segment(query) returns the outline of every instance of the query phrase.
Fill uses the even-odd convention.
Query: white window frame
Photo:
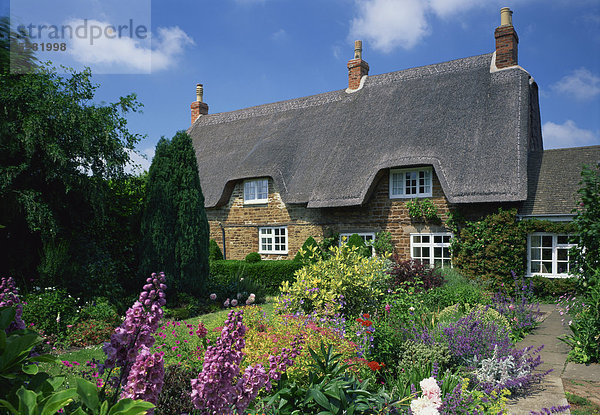
[[[572,243],[560,244],[558,242],[558,237],[563,236],[567,237],[567,242],[571,235],[565,233],[534,232],[527,235],[527,276],[532,277],[537,275],[548,278],[566,278],[574,276],[568,272],[566,273],[557,273],[559,260],[558,257],[558,249],[567,250],[567,270],[569,267],[569,259],[568,250],[577,245]],[[553,250],[551,259],[542,260],[543,254],[544,253],[540,252],[540,259],[532,259],[532,251],[535,249],[543,250],[544,248]],[[540,262],[540,269],[543,267],[542,262],[551,262],[552,268],[550,272],[532,272],[532,262]],[[542,237],[539,247],[532,247],[532,237],[537,236]],[[542,247],[544,236],[548,237],[548,236],[552,237],[552,246]],[[563,259],[559,262],[565,262]]]
[[[438,258],[441,262],[441,268],[452,267],[450,248],[450,242],[453,236],[451,232],[435,232],[431,233],[410,233],[410,255],[411,259],[419,260],[427,264],[425,260],[429,261],[428,264],[432,267],[436,266],[435,262]],[[419,249],[428,248],[430,254],[426,257],[421,254],[420,256],[415,256],[415,248],[421,248]],[[422,242],[422,240],[418,242],[415,241],[415,236],[425,237],[429,237],[428,242]],[[435,248],[441,248],[442,256],[436,256],[435,254]],[[441,237],[443,242],[434,242],[436,237]],[[448,257],[444,256],[444,248],[448,248]],[[444,237],[449,237],[449,242],[444,242]],[[448,265],[443,263],[448,260]]]
[[[283,255],[288,253],[288,243],[289,237],[287,229],[287,226],[272,226],[268,227],[258,227],[259,249],[258,253],[263,254],[270,254]],[[271,249],[267,248],[270,244]],[[281,238],[283,238],[283,242],[281,242]],[[283,235],[281,234],[283,230]],[[267,247],[263,246],[267,245]]]
[[[267,204],[269,192],[268,179],[265,178],[261,179],[244,180],[243,184],[243,191],[244,203],[245,205],[254,204]],[[259,193],[260,186],[266,187],[266,193]]]
[[[398,169],[390,169],[389,182],[389,195],[390,199],[400,199],[421,198],[432,197],[433,179],[433,171],[432,167],[424,167],[420,168]],[[416,180],[415,187],[416,185],[416,193],[406,193],[406,174],[412,174],[416,175],[416,178],[411,180]],[[420,190],[421,185],[420,182],[421,178],[419,177],[423,172],[424,176],[422,179],[426,182],[422,185],[429,187],[422,192]],[[397,182],[400,186],[394,186]],[[396,175],[401,175],[401,177],[397,177]]]

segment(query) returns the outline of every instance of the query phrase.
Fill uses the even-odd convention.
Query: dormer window
[[[244,204],[268,204],[268,179],[252,179],[244,182]]]
[[[432,196],[432,167],[424,167],[426,168],[406,169],[396,169],[390,170],[389,190],[390,198],[405,198],[428,197]]]

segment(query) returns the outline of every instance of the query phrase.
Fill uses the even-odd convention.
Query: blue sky
[[[90,64],[95,72],[94,79],[99,85],[97,101],[114,101],[120,96],[135,92],[144,106],[143,113],[128,116],[130,130],[148,136],[137,146],[141,152],[152,156],[154,145],[161,136],[170,137],[190,124],[190,104],[195,98],[195,83],[204,83],[204,100],[214,113],[345,88],[347,84],[346,62],[353,57],[353,39],[363,39],[363,58],[370,64],[370,74],[378,74],[491,52],[495,49],[493,31],[500,23],[500,7],[509,6],[514,11],[513,22],[519,37],[519,64],[532,74],[540,87],[540,101],[545,149],[600,144],[600,0],[294,0],[221,0],[129,1],[127,9],[119,8],[119,18],[134,17],[151,28],[152,38],[116,43],[95,50],[93,58],[70,51],[70,65]],[[77,7],[68,5],[67,0],[53,1],[51,8],[46,0],[14,0],[13,4],[25,1],[44,4],[39,15],[52,22],[87,18],[105,22],[115,18],[100,9],[107,1],[76,0]],[[31,12],[21,10],[21,18],[43,19]]]

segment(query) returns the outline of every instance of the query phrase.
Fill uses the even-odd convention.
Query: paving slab
[[[587,381],[594,382],[600,382],[600,364],[579,364],[568,362],[566,367],[561,376],[566,379],[571,379]]]

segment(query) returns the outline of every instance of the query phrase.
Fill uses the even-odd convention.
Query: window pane
[[[416,258],[420,258],[421,256],[421,248],[419,247],[413,247],[413,257]]]
[[[393,173],[391,177],[392,179],[392,195],[400,195],[404,194],[403,187],[403,174],[399,173]]]
[[[413,237],[413,242],[416,243],[420,243],[421,241],[421,236],[419,235],[415,235],[411,236]]]
[[[552,273],[552,262],[542,262],[542,273]]]
[[[449,248],[444,247],[443,250],[443,258],[449,258],[451,257]]]
[[[568,244],[568,236],[566,235],[558,235],[557,238],[557,244]]]
[[[557,259],[560,261],[568,261],[568,250],[566,249],[557,249]]]
[[[426,258],[430,257],[430,248],[428,247],[422,247],[422,256],[424,257],[428,257]]]
[[[534,273],[539,273],[540,271],[540,262],[534,261],[536,262],[531,262],[531,272]]]
[[[541,236],[537,235],[535,235],[531,237],[531,246],[534,247],[540,247],[541,245]]]
[[[552,260],[552,249],[542,249],[542,259],[545,260]]]
[[[557,273],[562,274],[564,274],[568,273],[569,269],[568,268],[568,262],[558,262],[557,265]]]
[[[442,243],[442,236],[440,235],[434,235],[434,243]]]
[[[268,180],[261,180],[257,181],[257,195],[256,199],[268,199]]]
[[[545,247],[552,247],[552,241],[553,237],[550,235],[546,235],[542,236],[542,246]]]
[[[429,243],[430,241],[430,236],[428,235],[422,235],[422,243]]]
[[[442,248],[440,247],[434,247],[434,258],[441,258],[442,256]]]
[[[532,248],[531,251],[531,259],[534,260],[540,260],[541,258],[541,253],[539,248]]]
[[[442,265],[442,260],[440,259],[434,258],[434,266],[439,267],[443,266]]]

